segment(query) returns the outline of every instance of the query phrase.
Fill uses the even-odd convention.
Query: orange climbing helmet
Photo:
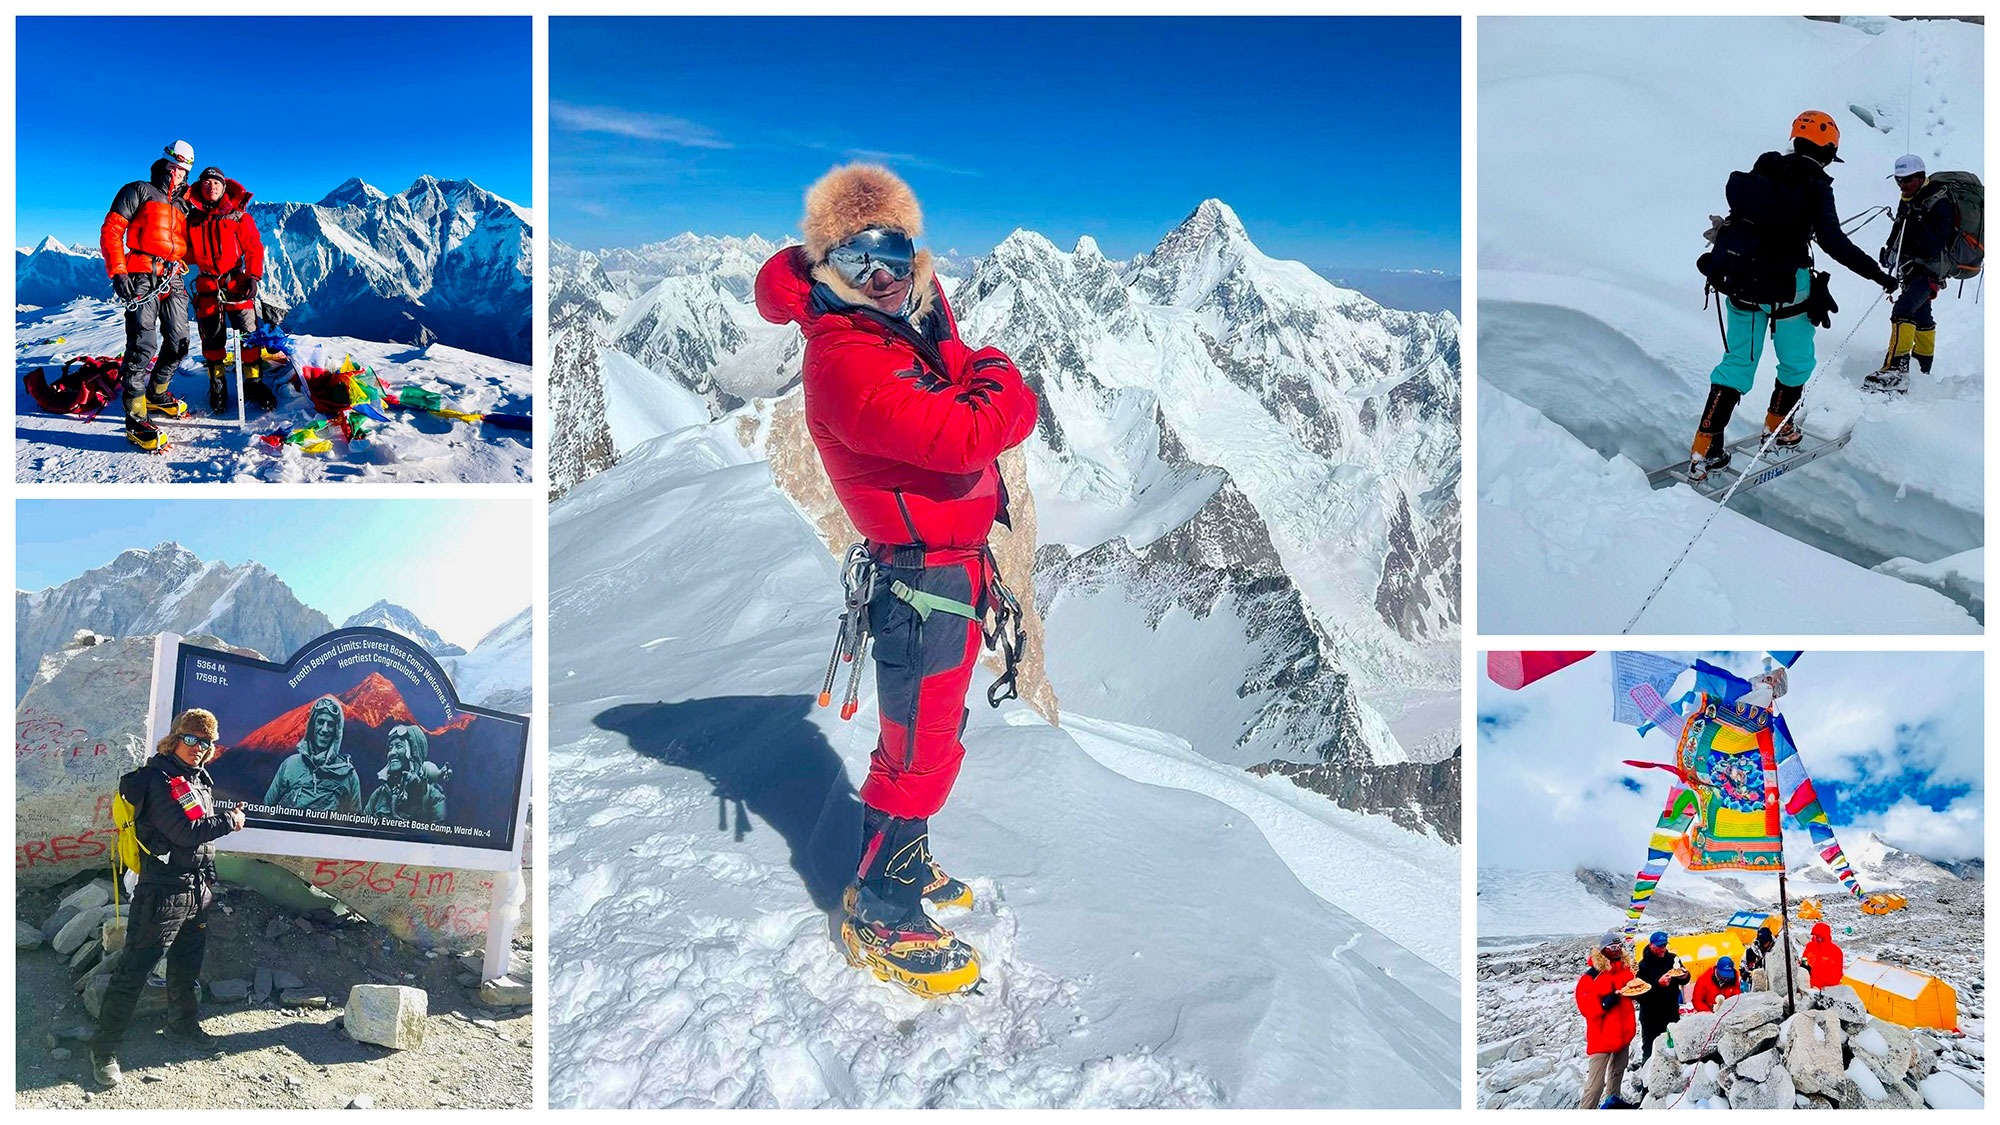
[[[1829,114],[1818,110],[1808,110],[1799,114],[1792,123],[1790,136],[1795,141],[1802,141],[1824,148],[1831,155],[1837,148],[1840,137],[1838,125]],[[1832,160],[1838,160],[1837,155],[1833,155]]]

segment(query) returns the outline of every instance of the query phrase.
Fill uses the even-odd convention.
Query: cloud
[[[549,108],[551,125],[555,128],[575,133],[596,133],[693,148],[726,149],[734,147],[708,127],[679,117],[600,106],[583,106],[551,100]]]
[[[1958,802],[1940,812],[1906,799],[1878,815],[1861,818],[1858,822],[1898,848],[1937,860],[1959,860],[1983,856],[1984,816],[1978,802]]]
[[[842,151],[842,155],[845,159],[892,165],[898,165],[957,176],[978,176],[980,172],[959,168],[913,154],[862,148],[850,148]]]

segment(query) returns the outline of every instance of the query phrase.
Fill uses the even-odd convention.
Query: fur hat
[[[922,234],[922,210],[911,188],[886,167],[870,164],[852,164],[834,168],[807,190],[805,214],[801,226],[812,279],[826,285],[848,304],[867,304],[866,298],[826,263],[830,250],[859,232],[876,227],[897,230],[914,239]],[[921,320],[934,305],[933,260],[928,249],[918,249],[914,259],[912,320]]]
[[[180,734],[191,734],[215,742],[219,737],[219,726],[216,716],[210,711],[199,708],[191,708],[180,713],[175,719],[168,733],[155,748],[158,753],[171,753],[173,745]]]
[[[807,254],[814,265],[824,262],[832,248],[863,230],[878,227],[896,230],[914,239],[922,234],[922,214],[917,199],[909,186],[884,166],[869,164],[851,164],[832,169],[809,189],[806,195],[806,211],[801,227]]]

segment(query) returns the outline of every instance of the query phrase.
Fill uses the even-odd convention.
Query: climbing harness
[[[888,594],[909,605],[923,623],[939,612],[978,624],[984,646],[1002,656],[1003,669],[985,694],[991,708],[1017,696],[1018,667],[1027,646],[1020,602],[1002,580],[989,547],[979,548],[986,580],[978,606],[913,587],[899,579],[888,578]],[[886,568],[867,543],[855,543],[846,550],[840,570],[845,603],[818,699],[819,707],[831,706],[842,663],[851,664],[840,703],[840,719],[850,720],[857,711],[861,674],[872,637],[868,621],[868,608],[882,588]]]

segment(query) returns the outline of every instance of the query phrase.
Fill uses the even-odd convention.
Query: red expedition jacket
[[[1691,999],[1694,1010],[1698,1012],[1713,1012],[1719,1000],[1728,997],[1740,995],[1742,991],[1740,973],[1736,982],[1726,987],[1722,986],[1716,979],[1713,966],[1708,971],[1704,972],[1695,985]]]
[[[247,214],[247,205],[253,196],[232,178],[227,181],[224,194],[212,207],[199,195],[196,184],[183,188],[183,198],[188,210],[189,259],[202,274],[217,277],[238,269],[252,277],[263,277],[264,251],[255,221]]]
[[[1821,921],[1813,927],[1810,938],[1802,954],[1802,960],[1808,969],[1811,988],[1825,989],[1840,985],[1844,978],[1844,953],[1831,939],[1830,924]]]
[[[1588,969],[1579,977],[1575,987],[1576,1007],[1586,1022],[1586,1054],[1596,1054],[1619,1051],[1629,1045],[1637,1033],[1636,1014],[1631,999],[1618,995],[1618,990],[1635,978],[1628,965],[1621,960],[1602,969],[1594,967]],[[1615,998],[1609,1010],[1604,1009],[1602,1000],[1606,996]]]
[[[1026,440],[1037,422],[1037,399],[1008,357],[995,348],[970,349],[962,342],[942,291],[934,288],[932,306],[917,325],[847,302],[811,277],[805,253],[796,247],[777,252],[760,270],[754,290],[759,311],[771,323],[798,323],[807,341],[802,372],[808,428],[839,500],[861,534],[874,543],[972,549],[984,544],[993,522],[1006,518],[1006,491],[995,462],[1000,453]]]
[[[183,204],[149,181],[134,181],[119,189],[100,227],[100,245],[110,277],[125,273],[142,274],[156,272],[156,261],[162,269],[185,260],[189,247],[187,218]]]

